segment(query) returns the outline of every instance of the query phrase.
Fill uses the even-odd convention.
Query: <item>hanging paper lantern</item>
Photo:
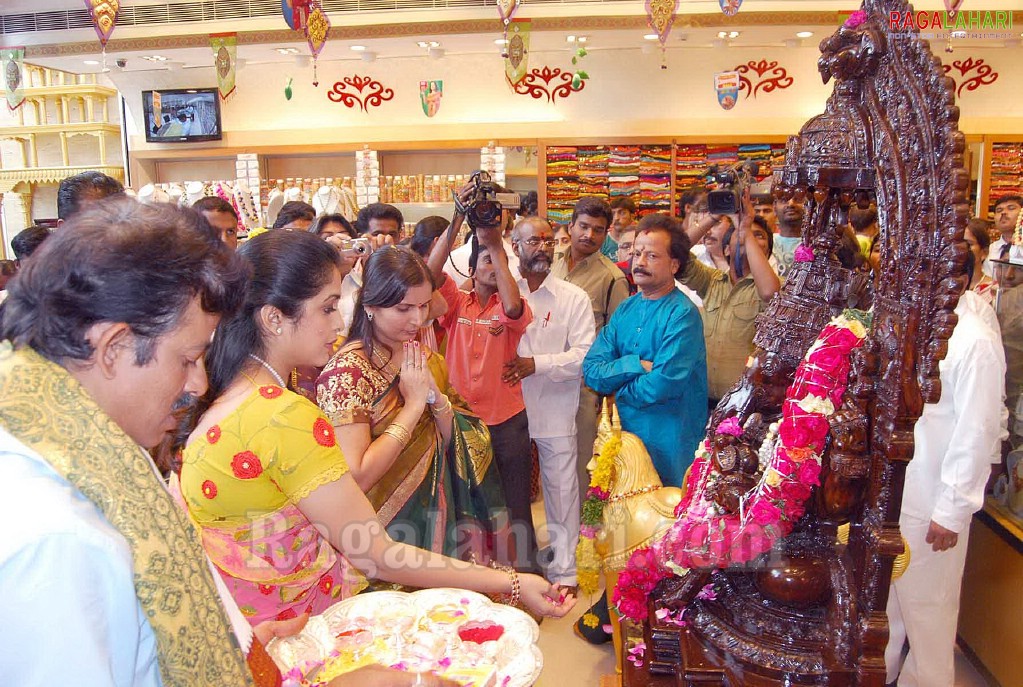
[[[506,47],[505,68],[507,81],[513,86],[519,83],[528,72],[528,61],[529,43],[531,31],[531,22],[527,19],[516,19],[511,22],[508,30],[511,36]]]
[[[665,48],[679,5],[679,0],[646,0],[645,6],[649,25],[657,35],[661,46],[662,58],[662,68],[666,68],[665,55]]]
[[[214,54],[215,68],[221,100],[225,100],[235,90],[237,38],[237,33],[210,34],[210,40],[211,48]]]
[[[521,4],[521,0],[497,0],[496,4],[503,24],[507,25],[510,23]]]
[[[743,0],[719,0],[719,5],[722,11],[725,15],[730,17],[736,15],[738,12]]]
[[[25,48],[21,47],[0,49],[0,64],[2,64],[7,103],[12,112],[22,105],[25,100],[23,86],[22,67]]]
[[[84,0],[84,2],[100,41],[104,49],[115,27],[119,12],[120,6],[119,0]]]
[[[318,87],[317,64],[317,59],[326,42],[331,26],[328,16],[323,10],[319,3],[313,0],[306,27],[306,38],[311,51],[314,63],[314,74],[313,85]]]
[[[282,13],[286,22],[291,29],[300,31],[305,30],[307,24],[307,20],[311,10],[310,6],[311,0],[281,0],[282,9]]]

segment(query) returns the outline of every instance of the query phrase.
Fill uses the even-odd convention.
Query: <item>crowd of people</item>
[[[362,208],[354,221],[296,202],[285,203],[272,226],[239,242],[237,213],[229,202],[209,196],[189,208],[136,202],[115,181],[93,171],[65,180],[58,193],[59,228],[30,227],[13,239],[18,273],[7,283],[0,318],[0,513],[7,514],[0,546],[0,578],[12,594],[0,614],[11,641],[0,649],[0,671],[19,685],[101,674],[112,684],[187,684],[186,662],[230,684],[251,672],[267,639],[299,630],[304,618],[366,588],[454,586],[502,595],[538,616],[562,616],[572,608],[577,582],[575,552],[601,400],[613,396],[623,428],[641,438],[664,485],[681,487],[711,410],[743,373],[760,316],[792,268],[807,210],[798,196],[746,195],[737,214],[710,215],[704,188],[683,196],[683,218],[640,213],[629,199],[579,198],[568,226],[554,227],[531,207],[505,208],[491,226],[474,222],[463,246],[465,214],[422,219],[408,237],[400,210],[380,202]],[[1005,260],[1020,218],[1020,197],[998,199],[994,225],[973,219],[967,231],[970,279],[942,368],[943,400],[927,409],[917,428],[917,454],[907,474],[903,528],[914,562],[891,592],[890,680],[905,660],[902,684],[943,685],[951,650],[970,515],[980,507],[991,464],[1002,460],[1006,408],[1014,425],[1023,379],[1019,329],[1023,271]],[[854,207],[837,258],[866,279],[878,271],[877,209]],[[370,668],[336,684],[443,684],[438,678]],[[529,494],[536,450],[550,545],[539,550]],[[60,617],[68,643],[61,662],[41,661],[50,616]],[[603,627],[578,628],[591,643],[610,640]]]

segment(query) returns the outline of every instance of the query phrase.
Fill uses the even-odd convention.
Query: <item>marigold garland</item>
[[[614,461],[621,449],[622,443],[620,436],[615,435],[605,441],[596,459],[585,501],[582,506],[580,535],[576,553],[576,562],[578,590],[590,596],[598,590],[601,565],[600,559],[596,551],[595,538],[601,526],[604,508],[610,495],[610,486],[614,470]],[[584,625],[595,628],[599,623],[597,616],[589,612],[583,616]]]
[[[852,351],[861,345],[870,323],[870,314],[849,309],[826,325],[797,369],[782,408],[782,418],[761,449],[762,473],[758,484],[741,498],[740,513],[724,513],[705,493],[711,483],[723,477],[711,459],[710,441],[705,442],[697,452],[684,497],[676,509],[677,520],[655,547],[635,551],[618,580],[612,600],[622,615],[640,621],[647,617],[647,598],[659,581],[671,574],[683,575],[691,568],[721,568],[749,562],[772,548],[777,540],[787,535],[804,512],[812,487],[818,485],[823,451],[829,429],[828,418],[840,406],[847,382]],[[732,416],[718,424],[713,433],[737,436],[738,420]]]

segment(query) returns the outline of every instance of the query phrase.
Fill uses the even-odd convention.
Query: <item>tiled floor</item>
[[[581,599],[569,615],[559,620],[546,619],[541,626],[539,646],[544,656],[545,666],[542,674],[536,683],[536,687],[598,687],[601,676],[613,673],[615,669],[615,661],[611,644],[596,646],[588,644],[573,633],[573,625],[589,605],[586,599]],[[956,649],[956,676],[955,687],[990,687],[983,677],[977,672],[962,653]],[[542,525],[545,521],[542,501],[533,505],[534,522],[538,530],[539,546],[545,546]]]

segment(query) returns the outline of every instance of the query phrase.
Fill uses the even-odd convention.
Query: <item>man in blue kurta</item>
[[[621,304],[607,325],[600,331],[583,364],[586,384],[601,394],[614,395],[623,429],[636,435],[643,441],[664,484],[679,487],[704,432],[707,416],[707,372],[702,320],[697,308],[689,298],[676,288],[675,278],[684,272],[689,258],[689,241],[674,219],[664,214],[653,214],[644,218],[639,224],[634,245],[633,276],[639,293]]]

